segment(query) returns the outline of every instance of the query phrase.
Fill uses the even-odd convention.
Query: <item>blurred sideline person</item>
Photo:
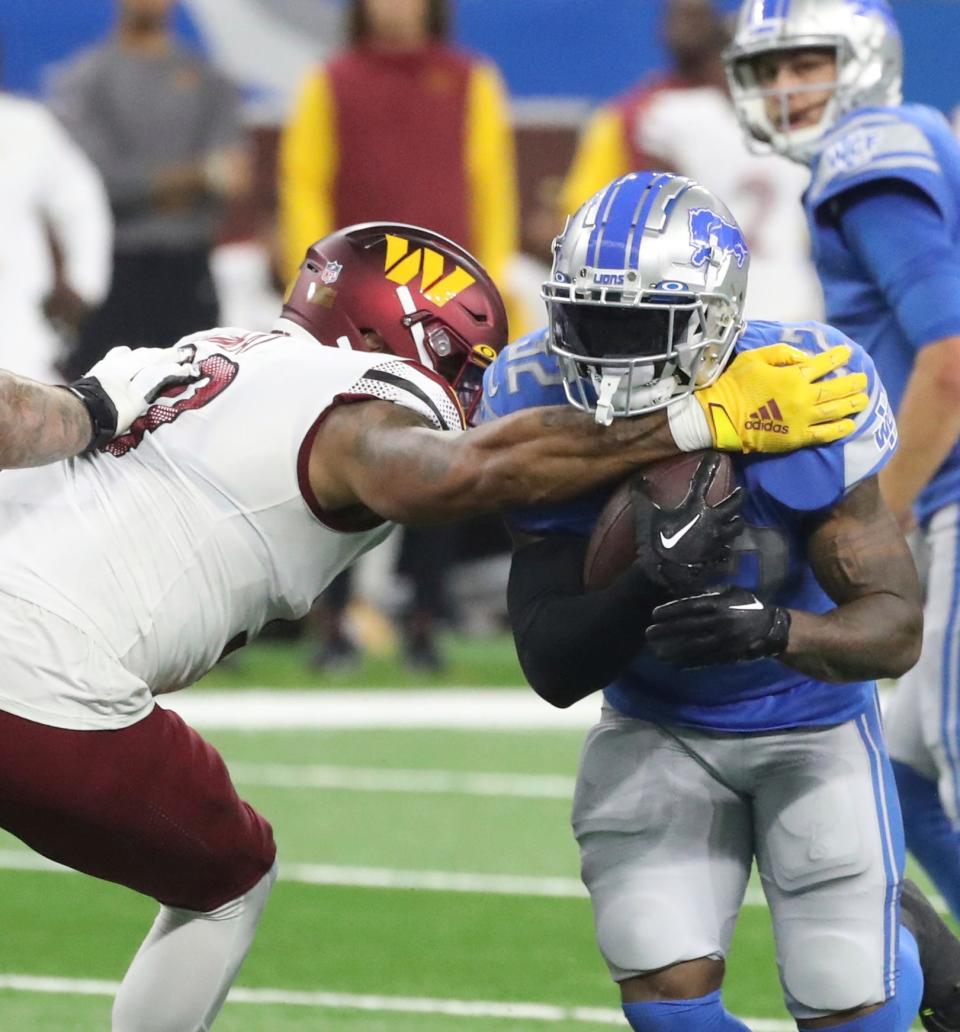
[[[647,460],[715,443],[711,422],[721,409],[734,429],[727,447],[783,451],[848,434],[866,400],[862,375],[820,379],[847,359],[846,348],[811,360],[778,348],[732,367],[702,399],[681,399],[666,412],[604,428],[569,407],[541,409],[463,432],[478,402],[483,370],[505,344],[506,316],[496,288],[470,254],[436,233],[396,224],[368,224],[327,237],[310,248],[273,331],[220,328],[180,340],[174,354],[191,365],[189,381],[168,388],[126,428],[129,405],[104,403],[102,382],[72,385],[88,403],[95,447],[76,458],[0,476],[0,731],[0,826],[52,860],[157,898],[160,914],[123,980],[113,1008],[113,1032],[180,1032],[209,1029],[250,946],[275,875],[275,849],[269,824],[237,796],[218,752],[153,697],[188,686],[273,619],[300,619],[330,579],[391,532],[393,523],[453,520],[534,500],[550,501],[621,478]],[[755,428],[746,416],[755,393],[777,395],[790,425],[786,434]],[[428,285],[407,277],[402,264],[416,254],[441,277]]]
[[[102,301],[109,286],[112,239],[112,220],[104,186],[95,168],[55,119],[41,104],[0,91],[0,134],[7,143],[0,154],[0,296],[0,367],[43,381],[60,381],[59,365],[63,349],[91,309]],[[58,253],[58,264],[51,248],[51,234]]]
[[[733,457],[739,486],[714,505],[705,501],[718,465],[702,457],[690,490],[676,509],[646,505],[637,517],[637,561],[606,587],[584,590],[586,544],[611,490],[513,511],[508,520],[516,543],[507,598],[518,655],[531,686],[550,703],[565,707],[601,688],[605,697],[600,721],[587,735],[574,797],[572,820],[594,913],[598,945],[620,990],[626,1020],[636,1032],[748,1032],[723,1006],[720,992],[734,927],[755,858],[772,918],[785,1004],[801,1029],[827,1027],[845,1032],[906,1032],[917,1013],[923,988],[918,940],[926,969],[949,967],[946,986],[931,978],[926,1003],[939,1009],[960,971],[960,946],[913,886],[904,901],[910,925],[899,926],[904,855],[902,823],[880,723],[874,678],[898,676],[916,662],[921,640],[921,591],[907,543],[880,496],[876,478],[896,448],[896,428],[879,378],[866,352],[826,324],[741,320],[750,259],[743,233],[724,204],[698,183],[678,176],[646,171],[623,176],[592,197],[567,221],[545,289],[550,326],[504,350],[484,376],[484,426],[566,399],[606,423],[701,395],[721,372],[773,342],[819,357],[838,345],[850,349],[846,368],[866,375],[870,400],[853,434],[837,442],[783,456]],[[774,395],[753,416],[759,425],[783,424]]]
[[[98,167],[105,181],[116,224],[112,287],[104,305],[83,326],[71,370],[85,368],[112,345],[160,345],[220,321],[209,261],[224,203],[247,189],[248,169],[240,122],[239,97],[233,86],[200,58],[177,43],[170,28],[174,0],[117,0],[117,26],[111,40],[76,57],[53,79],[51,106],[71,134]]]
[[[584,131],[561,194],[562,211],[571,212],[609,181],[634,169],[660,169],[691,177],[725,200],[744,231],[751,254],[751,271],[745,317],[799,320],[822,318],[823,300],[809,256],[809,237],[797,203],[809,177],[787,160],[765,161],[750,152],[742,138],[726,84],[721,54],[730,34],[724,17],[710,0],[666,0],[662,33],[674,67],[670,72],[649,75],[628,92],[600,108]]]
[[[282,140],[279,193],[283,277],[288,282],[299,268],[305,248],[314,240],[338,228],[389,213],[394,220],[411,224],[428,224],[473,252],[499,286],[505,265],[516,248],[517,195],[513,140],[505,87],[495,65],[452,47],[447,41],[450,12],[448,0],[351,0],[348,11],[350,46],[306,80]]]
[[[902,101],[902,46],[892,10],[885,0],[795,0],[783,18],[768,19],[769,7],[745,4],[728,58],[732,86],[744,125],[758,145],[810,166],[813,180],[804,200],[831,322],[861,342],[883,375],[899,425],[901,448],[879,479],[888,507],[906,528],[918,518],[930,552],[923,653],[919,666],[901,680],[887,714],[888,736],[904,813],[908,847],[930,875],[956,917],[960,917],[960,697],[957,527],[960,498],[960,146],[940,111]]]
[[[450,0],[353,0],[347,5],[349,46],[307,78],[282,139],[279,186],[281,248],[285,280],[294,275],[306,246],[316,238],[344,225],[388,217],[400,222],[430,226],[473,252],[502,291],[517,244],[517,190],[513,139],[507,93],[497,68],[490,62],[457,49],[449,43]],[[409,666],[429,672],[439,670],[444,661],[436,642],[436,623],[450,615],[448,574],[456,555],[457,533],[453,528],[415,528],[404,531],[399,556],[399,572],[409,577],[413,592],[402,619],[405,658]],[[317,610],[323,645],[316,664],[332,669],[357,662],[356,649],[344,629],[344,613],[352,587],[347,574],[332,587]],[[511,326],[517,328],[519,309],[507,301]]]

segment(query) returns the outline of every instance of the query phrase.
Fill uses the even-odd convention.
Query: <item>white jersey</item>
[[[672,170],[696,180],[725,201],[744,232],[751,253],[750,272],[744,317],[790,322],[822,319],[823,297],[809,254],[810,244],[800,199],[809,181],[809,171],[783,157],[750,153],[729,98],[716,87],[659,90],[642,110],[632,130],[639,150],[658,155]]]
[[[325,347],[307,336],[219,329],[185,339],[196,346],[202,379],[167,395],[103,452],[31,470],[5,471],[0,480],[0,709],[61,727],[121,727],[143,717],[152,705],[152,694],[187,686],[211,668],[229,644],[254,636],[268,620],[301,618],[333,577],[389,533],[389,523],[356,533],[334,530],[308,489],[307,465],[317,426],[332,405],[374,396],[417,410],[441,430],[462,427],[460,411],[448,387],[422,368],[391,356]],[[46,637],[53,650],[34,661],[35,677],[23,674],[23,654],[42,653],[38,639]]]

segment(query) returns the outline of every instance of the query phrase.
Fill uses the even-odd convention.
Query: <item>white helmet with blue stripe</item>
[[[742,231],[726,206],[701,185],[687,178],[665,173],[635,172],[611,182],[569,217],[562,234],[554,242],[551,274],[541,290],[549,312],[549,348],[558,356],[567,397],[578,408],[595,412],[598,422],[650,412],[713,382],[720,374],[743,327],[742,316],[750,257]]]
[[[740,122],[759,150],[775,151],[802,163],[808,163],[817,152],[819,142],[844,114],[865,106],[896,106],[902,101],[903,56],[901,36],[888,0],[742,0],[733,42],[723,54],[730,88]],[[803,50],[833,50],[837,70],[833,82],[784,88],[760,85],[755,62],[765,54]],[[815,125],[790,128],[789,103],[790,95],[826,90],[833,94]],[[768,98],[776,98],[779,117],[770,118]]]

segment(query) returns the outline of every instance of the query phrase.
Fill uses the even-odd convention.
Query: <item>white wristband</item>
[[[669,426],[673,439],[681,452],[692,452],[712,448],[714,444],[708,421],[703,408],[691,393],[690,394],[670,404],[667,408]]]

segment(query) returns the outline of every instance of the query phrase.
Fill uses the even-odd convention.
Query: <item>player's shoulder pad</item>
[[[174,343],[178,346],[204,343],[208,342],[212,345],[223,344],[231,344],[255,337],[275,336],[279,335],[279,331],[269,331],[265,333],[234,326],[217,326],[187,334]]]
[[[816,322],[790,324],[760,323],[755,326],[766,337],[775,333],[777,339],[810,353],[824,351],[838,344],[846,344],[852,349],[848,364],[832,373],[831,377],[860,371],[867,376],[868,406],[856,418],[853,432],[844,439],[823,446],[807,448],[785,455],[757,457],[750,462],[748,478],[779,503],[796,511],[809,512],[833,508],[857,484],[878,472],[889,460],[897,446],[897,429],[886,392],[872,360],[863,348],[834,327]]]
[[[865,352],[840,330],[827,324],[815,321],[795,322],[787,323],[769,320],[750,319],[746,324],[743,332],[737,341],[736,352],[750,350],[778,343],[786,343],[811,355],[824,352],[838,345],[846,345],[852,348],[851,362],[859,362],[861,354],[868,359]],[[861,371],[857,368],[851,371]]]
[[[880,180],[898,180],[920,189],[943,211],[950,211],[948,184],[922,108],[889,107],[862,109],[847,116],[827,135],[812,171],[812,180],[806,196],[807,204],[816,209],[851,189]]]
[[[463,411],[452,389],[440,375],[416,363],[387,355],[374,356],[366,354],[367,362],[358,369],[358,375],[346,393],[353,395],[365,395],[404,406],[427,418],[438,430],[458,430],[466,428]]]
[[[329,374],[343,386],[337,391],[337,398],[349,400],[373,399],[391,402],[417,413],[439,430],[462,430],[466,425],[459,403],[448,383],[438,374],[418,363],[388,355],[321,347],[322,358],[329,363]]]
[[[369,399],[384,400],[409,408],[427,419],[436,429],[457,430],[465,428],[463,411],[456,395],[448,383],[437,373],[417,363],[385,353],[373,353],[322,345],[304,336],[292,336],[283,330],[251,331],[235,327],[219,327],[182,338],[177,344],[195,346],[198,359],[219,351],[232,356],[251,355],[250,361],[271,367],[288,380],[292,377],[304,383],[316,381],[331,389],[335,397],[354,400]]]
[[[566,404],[566,399],[557,358],[548,349],[548,330],[544,328],[536,331],[507,346],[484,373],[483,396],[480,409],[482,423],[523,409],[546,405]]]

